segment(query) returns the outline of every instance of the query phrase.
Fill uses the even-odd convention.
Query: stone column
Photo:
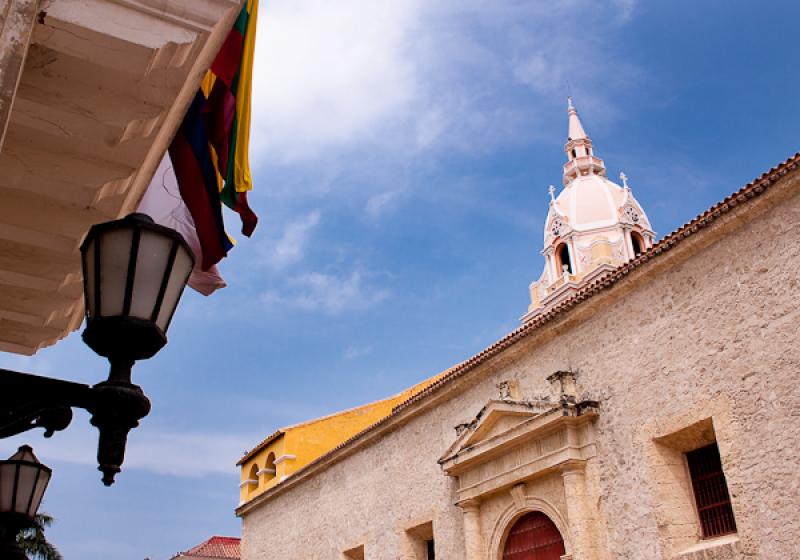
[[[631,228],[623,228],[623,235],[625,247],[626,248],[627,260],[632,260],[635,256],[632,243],[631,234]]]
[[[463,510],[464,516],[465,556],[465,560],[484,560],[482,556],[483,548],[483,540],[481,532],[480,517],[480,509],[479,500],[475,499],[469,499],[458,503],[459,507]]]
[[[568,246],[572,261],[572,274],[576,275],[582,270],[582,266],[580,262],[576,241],[574,235],[572,235],[569,240]]]
[[[562,467],[562,476],[564,485],[571,546],[571,557],[575,560],[595,560],[593,532],[593,521],[589,507],[589,502],[586,491],[584,464],[580,463],[569,463]]]
[[[0,7],[0,148],[1,150],[8,125],[17,89],[23,69],[39,6],[39,0],[6,0]]]

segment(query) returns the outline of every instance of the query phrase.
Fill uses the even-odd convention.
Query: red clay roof
[[[500,353],[590,297],[611,287],[634,270],[673,248],[687,238],[708,227],[715,221],[738,206],[760,195],[781,178],[791,172],[796,172],[800,166],[800,151],[777,165],[668,235],[640,256],[602,275],[547,312],[540,315],[519,327],[479,353],[451,368],[449,372],[427,387],[393,408],[390,414],[345,441],[293,473],[293,478],[311,470],[328,460],[339,451],[352,445],[391,420],[402,411],[438,392],[442,387],[470,372],[479,365]],[[279,485],[236,508],[237,515],[242,515],[243,508],[264,501],[276,491],[285,489],[286,485]]]
[[[240,538],[234,537],[213,536],[206,541],[179,555],[178,558],[185,557],[194,557],[222,559],[231,559],[240,560]]]

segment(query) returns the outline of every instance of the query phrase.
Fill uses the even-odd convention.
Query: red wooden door
[[[540,512],[531,512],[520,518],[512,527],[506,540],[503,555],[503,560],[559,560],[565,553],[564,543],[561,535],[554,523],[544,514]]]

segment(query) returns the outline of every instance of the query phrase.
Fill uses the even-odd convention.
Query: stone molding
[[[292,460],[296,459],[296,456],[291,454],[284,454],[274,459],[274,465],[278,465],[285,461]]]
[[[490,401],[481,411],[471,427],[463,432],[440,461],[445,473],[458,479],[457,499],[459,503],[512,487],[520,482],[568,465],[582,463],[597,455],[592,424],[599,414],[597,402],[589,401],[573,404],[565,397],[564,402],[556,404]],[[520,421],[499,433],[492,433],[490,428],[509,417]],[[482,434],[485,439],[471,437]]]

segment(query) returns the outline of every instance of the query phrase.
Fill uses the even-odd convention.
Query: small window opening
[[[257,489],[258,485],[258,466],[254,463],[249,470],[248,475],[246,482],[247,493],[251,494]]]
[[[406,529],[405,534],[408,541],[408,546],[409,554],[407,557],[416,560],[435,560],[435,548],[434,541],[433,522],[431,521]]]
[[[737,532],[730,498],[717,444],[714,443],[686,454],[695,499],[704,539]]]
[[[563,274],[563,268],[565,264],[569,273],[570,274],[574,274],[574,270],[571,261],[568,248],[566,244],[562,243],[557,250],[557,255],[558,273],[559,275]]]
[[[264,468],[259,474],[263,475],[265,482],[271,481],[276,476],[275,453],[270,452],[267,457]]]
[[[435,550],[434,541],[435,540],[431,539],[426,541],[426,549],[427,555],[426,560],[435,560]]]
[[[631,239],[633,251],[635,257],[639,256],[643,251],[644,244],[643,239],[637,232],[631,232]]]
[[[577,153],[575,149],[572,149],[572,155],[573,159],[577,157]]]

